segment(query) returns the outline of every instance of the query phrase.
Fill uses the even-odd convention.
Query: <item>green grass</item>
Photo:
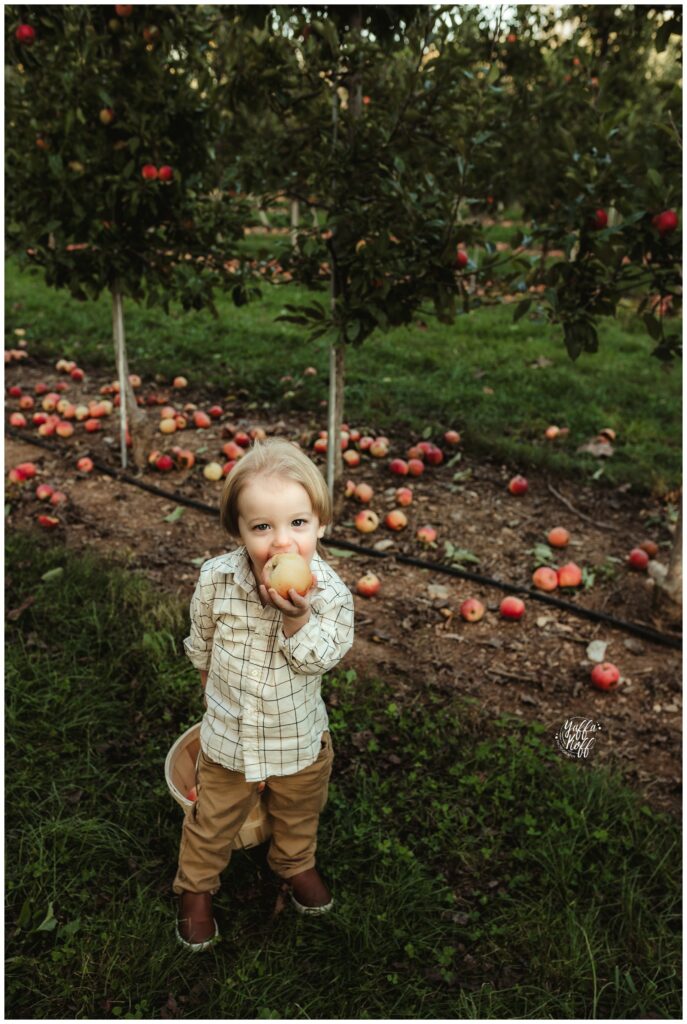
[[[164,755],[173,739],[202,713],[197,675],[181,653],[187,612],[123,566],[104,565],[87,553],[72,555],[33,536],[11,533],[7,537],[6,885],[7,921],[6,1010],[12,1018],[157,1018],[171,995],[181,1016],[188,1019],[579,1018],[681,1017],[680,823],[652,810],[623,785],[613,768],[564,761],[541,725],[526,726],[516,717],[490,718],[478,705],[419,685],[406,700],[394,695],[391,684],[342,671],[325,682],[336,758],[330,800],[321,820],[318,859],[336,894],[336,911],[322,920],[299,919],[290,909],[271,919],[275,892],[258,878],[253,857],[235,854],[216,903],[224,940],[211,953],[195,958],[174,945],[172,884],[182,817],[163,784]]]
[[[652,345],[632,309],[621,307],[618,319],[601,323],[599,352],[569,360],[558,327],[527,316],[513,324],[513,308],[506,305],[475,310],[448,327],[423,314],[426,330],[416,324],[372,336],[362,347],[347,352],[346,415],[350,423],[397,435],[400,443],[427,430],[437,437],[450,425],[461,431],[468,452],[500,459],[521,470],[533,466],[580,479],[601,478],[613,484],[628,482],[637,490],[663,494],[681,482],[681,363],[666,367],[650,355]],[[184,373],[211,397],[234,395],[244,388],[256,409],[267,403],[282,417],[292,410],[309,410],[320,425],[327,419],[320,403],[327,395],[328,352],[326,340],[308,343],[299,327],[274,321],[286,303],[307,302],[308,292],[293,285],[264,288],[262,300],[238,309],[221,296],[218,320],[205,313],[170,313],[125,303],[131,369],[149,378]],[[109,296],[81,305],[65,293],[48,290],[36,272],[20,273],[12,259],[6,265],[6,344],[15,345],[14,328],[25,328],[32,355],[52,360],[60,356],[77,359],[84,367],[106,369],[114,375]],[[613,459],[599,460],[576,449],[606,425],[615,428],[619,439]],[[546,443],[542,433],[551,422],[571,429],[565,441]],[[303,368],[311,363],[319,369],[318,377],[301,378]],[[281,376],[293,374],[296,384],[280,383]],[[542,357],[551,363],[532,367]]]

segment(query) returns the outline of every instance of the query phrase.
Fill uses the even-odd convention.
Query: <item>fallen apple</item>
[[[413,500],[413,492],[411,488],[407,487],[399,487],[395,493],[395,497],[397,504],[403,507],[409,506]]]
[[[421,446],[417,444],[408,448],[406,455],[407,459],[411,460],[413,459],[420,460],[424,460],[424,450],[420,447]]]
[[[538,589],[549,592],[558,588],[558,574],[555,569],[548,567],[539,567],[534,572],[532,578],[533,585]]]
[[[364,435],[359,438],[357,443],[360,451],[368,451],[371,447],[374,442],[374,438],[368,435]]]
[[[160,454],[155,461],[155,468],[161,472],[168,472],[174,469],[174,463],[172,457],[166,454]]]
[[[65,493],[55,489],[49,499],[51,505],[56,506],[62,504],[67,501],[67,496]]]
[[[22,413],[18,412],[14,412],[10,415],[9,422],[11,426],[19,429],[27,427],[27,422],[26,418]]]
[[[77,366],[70,371],[70,378],[76,382],[80,382],[84,380],[85,374],[83,370]]]
[[[23,392],[21,386],[17,385],[13,385],[8,388],[8,393],[9,397],[18,398],[22,396]]]
[[[412,476],[420,476],[424,471],[424,465],[423,461],[417,458],[410,458],[407,463],[408,469],[408,474]]]
[[[176,389],[182,389],[188,387],[188,380],[183,376],[177,376],[173,379],[172,386]]]
[[[360,453],[354,449],[348,449],[343,452],[342,457],[344,462],[351,468],[357,467],[361,461]]]
[[[374,573],[367,573],[357,581],[356,587],[356,591],[360,596],[369,597],[375,596],[379,592],[381,585],[380,579]]]
[[[201,411],[195,411],[193,414],[193,424],[198,429],[208,429],[211,425],[211,419],[207,414]]]
[[[92,472],[94,468],[94,464],[91,458],[85,456],[78,459],[76,466],[79,471],[84,473],[88,473]]]
[[[249,434],[244,431],[238,430],[235,434],[233,439],[235,443],[244,449],[250,447],[251,442],[251,438]]]
[[[327,452],[328,443],[326,438],[318,437],[315,441],[313,445],[314,450],[319,453],[322,454]]]
[[[375,512],[369,509],[364,509],[357,514],[355,518],[355,528],[362,533],[370,533],[377,529],[379,522],[379,518]]]
[[[655,558],[658,553],[658,546],[653,540],[647,540],[640,543],[638,546],[648,554],[650,558]]]
[[[313,586],[313,577],[310,567],[307,562],[300,554],[294,552],[275,554],[265,565],[263,571],[263,579],[268,589],[274,589],[284,599],[289,599],[289,592],[292,588],[303,597]]]
[[[559,436],[560,432],[560,428],[556,425],[551,425],[546,429],[545,433],[545,437],[550,440],[554,440]]]
[[[40,514],[37,518],[38,524],[44,528],[49,529],[53,529],[60,525],[60,520],[56,517],[44,514]]]
[[[363,482],[356,486],[354,494],[355,498],[362,504],[367,504],[372,500],[373,494],[373,488],[368,484]]]
[[[465,621],[474,622],[481,620],[485,613],[485,606],[477,599],[473,598],[469,598],[461,603],[459,610],[460,615]]]
[[[164,434],[171,434],[177,431],[177,426],[175,418],[165,418],[160,420],[159,427],[160,432]]]
[[[594,666],[591,672],[591,682],[597,688],[603,690],[609,690],[616,687],[620,678],[620,673],[617,667],[612,663],[608,662],[604,662]]]
[[[237,460],[229,460],[222,466],[222,472],[225,477],[234,469],[237,464]]]
[[[582,571],[573,561],[563,566],[558,570],[558,583],[560,587],[574,587],[579,586],[582,582]]]
[[[349,498],[355,494],[356,486],[355,482],[352,480],[347,480],[345,486],[344,497]]]
[[[208,410],[208,415],[213,419],[219,419],[223,414],[223,410],[221,406],[217,405],[212,405]]]
[[[396,458],[389,463],[389,468],[392,473],[396,475],[400,475],[404,476],[408,474],[408,464],[404,459]]]
[[[244,449],[233,441],[226,442],[222,449],[224,455],[230,460],[238,460],[245,454]]]
[[[87,432],[96,432],[102,430],[102,425],[100,419],[96,418],[90,418],[85,421],[84,426]]]
[[[403,529],[407,526],[407,517],[402,511],[395,509],[388,513],[385,517],[384,521],[386,526],[393,531],[399,531]]]
[[[74,431],[74,427],[72,423],[67,420],[62,420],[55,426],[55,433],[60,437],[67,438],[73,435]],[[93,421],[87,421],[86,425],[86,429],[88,429],[88,423]]]
[[[564,527],[554,527],[547,535],[547,541],[552,547],[561,548],[566,547],[570,540],[570,534]]]
[[[21,471],[26,479],[31,479],[35,477],[37,473],[37,469],[36,465],[32,462],[25,462],[18,464],[17,468]]]
[[[416,532],[416,538],[423,544],[428,546],[433,544],[436,540],[437,536],[437,532],[435,528],[430,525],[425,525],[425,526],[418,528]]]
[[[217,461],[212,461],[205,465],[203,469],[203,474],[206,479],[215,482],[221,480],[223,476],[223,470],[221,465]]]
[[[452,446],[458,445],[461,441],[461,437],[460,433],[454,430],[449,430],[444,433],[444,441],[448,444]]]
[[[528,482],[526,478],[520,475],[517,475],[511,479],[508,484],[508,491],[512,494],[517,496],[525,493],[528,489]]]
[[[389,447],[387,443],[381,439],[375,439],[369,448],[370,455],[375,458],[383,458],[387,456],[389,451]]]
[[[649,554],[643,549],[638,547],[632,549],[629,554],[627,561],[630,568],[637,571],[645,571],[649,562]]]
[[[523,601],[515,596],[509,596],[502,600],[499,607],[499,611],[502,617],[509,620],[519,620],[525,612],[525,605]]]
[[[444,461],[444,457],[443,453],[439,447],[435,445],[430,445],[425,452],[425,461],[431,465],[439,465]]]
[[[54,490],[52,486],[46,483],[42,483],[37,486],[35,493],[37,499],[42,501],[50,498],[54,492]]]

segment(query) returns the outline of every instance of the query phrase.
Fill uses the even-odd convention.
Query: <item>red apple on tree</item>
[[[169,165],[164,165],[159,168],[158,173],[158,179],[163,182],[169,182],[173,180],[174,174],[173,168]]]
[[[466,251],[458,247],[456,254],[455,261],[456,266],[460,269],[464,268],[468,265],[469,257]]]
[[[677,228],[678,220],[676,213],[672,210],[667,210],[655,215],[652,219],[652,223],[656,228],[662,237],[672,232]]]
[[[158,175],[158,171],[155,165],[149,164],[145,164],[141,169],[141,175],[145,181],[153,181],[157,179]]]
[[[16,38],[19,43],[26,46],[32,46],[36,38],[36,32],[34,28],[27,24],[20,24],[16,30],[15,35]]]
[[[607,227],[608,217],[607,212],[603,209],[597,209],[594,214],[592,222],[594,229],[601,230]]]

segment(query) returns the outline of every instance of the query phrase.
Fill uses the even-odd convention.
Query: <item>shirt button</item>
[[[255,669],[251,669],[250,674],[253,678],[257,678],[259,675],[259,670]]]

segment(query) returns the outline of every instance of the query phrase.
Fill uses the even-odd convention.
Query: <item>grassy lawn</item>
[[[681,482],[681,363],[667,368],[650,356],[651,344],[633,311],[622,307],[619,318],[601,324],[599,353],[568,359],[559,328],[527,316],[513,324],[513,308],[505,304],[458,316],[453,326],[441,325],[425,314],[426,327],[415,325],[378,334],[347,354],[346,414],[351,424],[404,435],[430,430],[438,436],[451,425],[463,433],[466,450],[504,460],[520,470],[532,465],[584,479],[599,474],[611,483],[630,482],[636,489],[661,495]],[[283,416],[293,409],[316,411],[327,393],[328,352],[325,339],[310,344],[297,326],[274,322],[285,304],[307,301],[309,294],[293,285],[264,288],[263,300],[238,309],[222,296],[216,321],[207,313],[163,312],[125,303],[131,369],[146,376],[184,374],[216,397],[245,389],[257,408],[268,402]],[[114,374],[109,296],[83,304],[46,287],[37,272],[20,273],[11,259],[6,266],[6,344],[15,345],[14,328],[25,327],[31,354],[53,359],[63,356],[76,359],[86,368],[106,368]],[[615,457],[601,461],[575,450],[607,425],[616,429],[618,440]],[[566,440],[552,444],[542,437],[551,422],[571,429]],[[302,378],[302,370],[311,363],[320,371],[317,377]],[[293,374],[296,384],[280,383],[281,376]],[[325,425],[324,408],[317,421]]]
[[[337,911],[323,920],[301,920],[289,909],[271,920],[274,892],[256,887],[256,865],[247,853],[234,856],[217,903],[223,941],[211,953],[195,958],[174,945],[171,890],[182,818],[162,779],[164,756],[173,739],[202,714],[197,675],[181,652],[186,610],[123,566],[105,566],[87,554],[71,555],[32,536],[9,534],[7,558],[6,772],[8,807],[6,830],[6,1007],[9,1018],[156,1018],[172,995],[178,1010],[163,1013],[191,1018],[581,1018],[680,1017],[681,893],[679,823],[653,813],[610,771],[562,760],[541,728],[510,717],[489,720],[476,703],[445,698],[425,688],[404,704],[383,681],[341,671],[325,682],[336,758],[330,801],[322,818],[318,857],[336,892]]]

